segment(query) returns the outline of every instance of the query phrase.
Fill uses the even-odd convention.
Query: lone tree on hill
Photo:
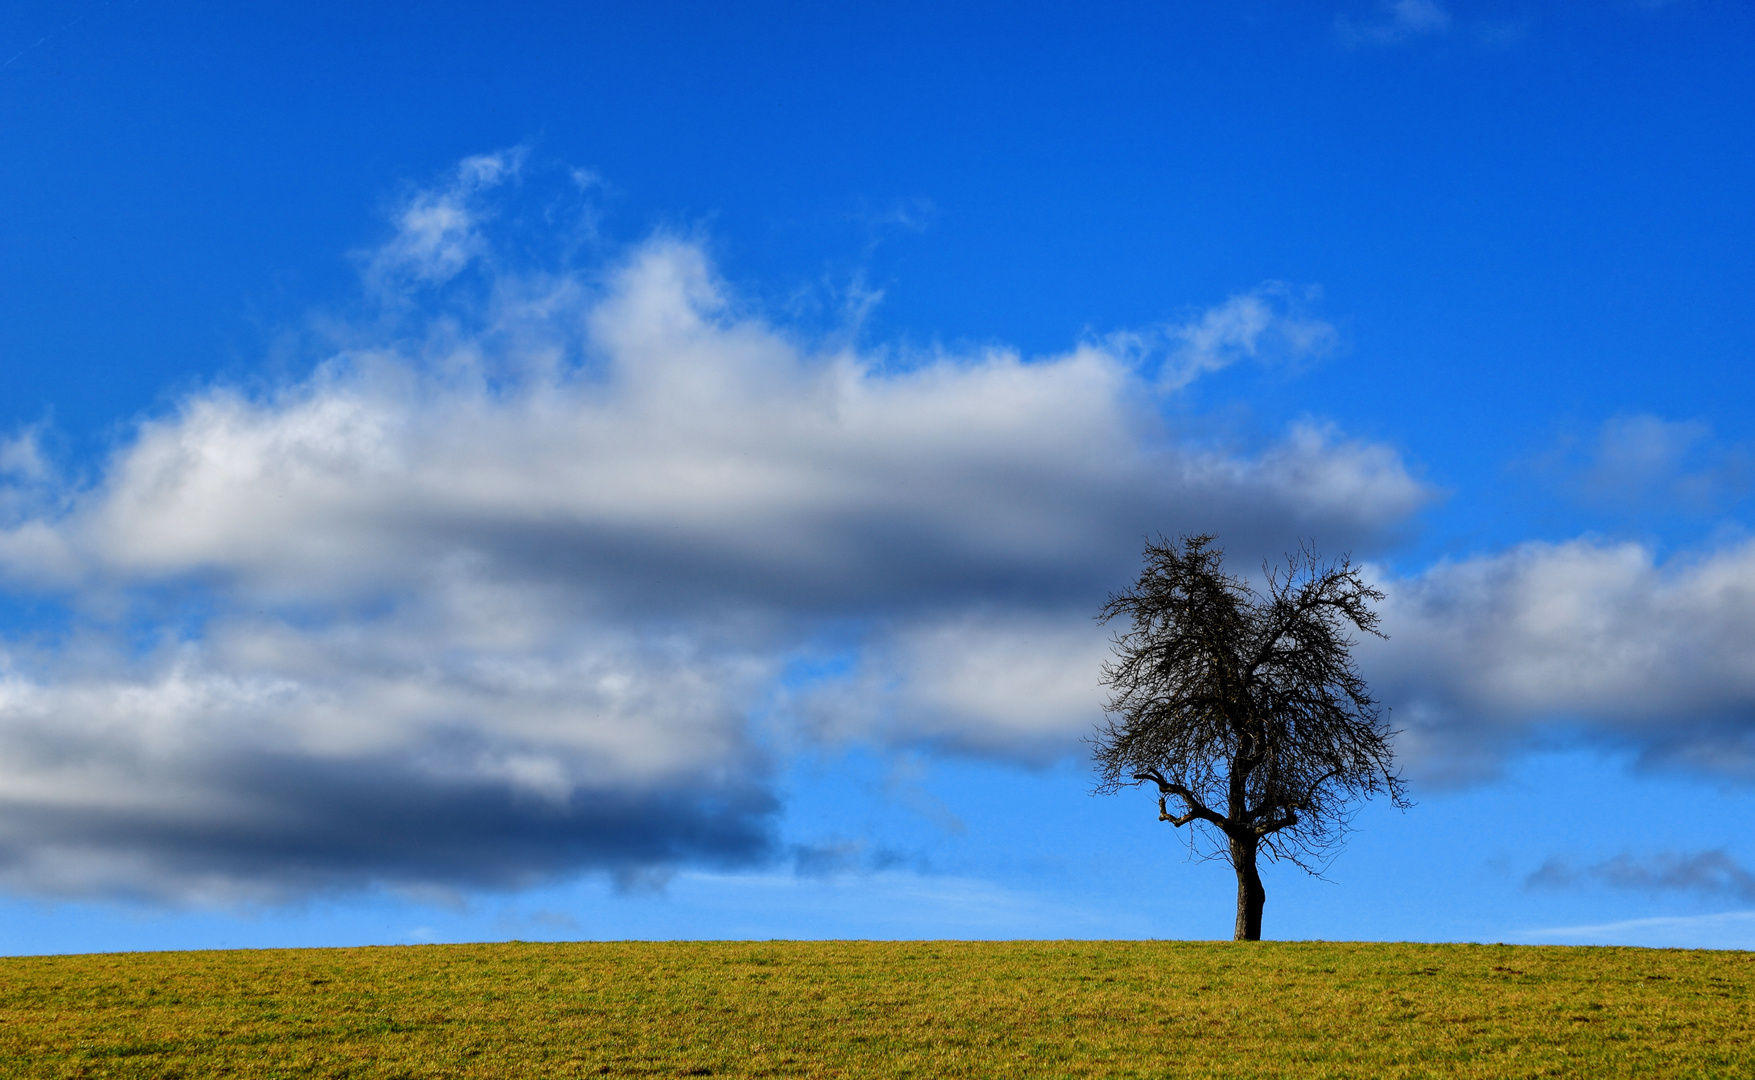
[[[1382,637],[1370,602],[1382,599],[1346,558],[1325,565],[1306,547],[1279,569],[1266,567],[1266,594],[1227,573],[1209,535],[1146,544],[1144,570],[1135,586],[1110,596],[1098,620],[1127,619],[1132,627],[1113,638],[1114,661],[1104,664],[1108,719],[1093,740],[1102,793],[1153,781],[1159,789],[1159,819],[1179,827],[1192,822],[1207,825],[1208,857],[1223,855],[1235,869],[1238,884],[1235,940],[1259,940],[1265,894],[1257,869],[1257,854],[1286,859],[1312,873],[1345,836],[1352,801],[1386,791],[1396,807],[1408,808],[1403,781],[1392,769],[1391,735],[1350,657],[1350,627]],[[1166,806],[1169,798],[1178,799],[1178,814]]]

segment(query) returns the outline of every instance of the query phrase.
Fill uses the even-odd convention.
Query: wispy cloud
[[[730,916],[736,932],[764,936],[775,923],[776,913],[805,912],[825,936],[848,935],[906,939],[947,932],[968,939],[1041,937],[1046,934],[1103,939],[1144,936],[1154,929],[1149,921],[1079,905],[1041,892],[1022,893],[991,881],[942,873],[926,875],[895,868],[858,875],[809,876],[751,873],[730,876],[689,872],[679,876],[678,891],[712,888],[715,908],[732,912],[756,910],[762,915],[740,925]],[[855,891],[861,896],[856,915],[845,919],[846,894]]]
[[[1320,294],[1313,288],[1297,288],[1282,282],[1268,282],[1181,321],[1142,331],[1115,332],[1102,338],[1101,346],[1142,366],[1156,365],[1158,386],[1166,390],[1180,390],[1204,375],[1219,371],[1242,361],[1292,365],[1322,357],[1333,351],[1340,337],[1331,323],[1307,315],[1304,309]]]
[[[1628,510],[1647,507],[1700,512],[1721,511],[1748,495],[1755,482],[1755,456],[1745,447],[1715,440],[1711,425],[1702,420],[1674,420],[1640,412],[1610,417],[1589,434],[1563,436],[1554,451],[1535,460],[1531,469],[1561,491],[1590,505]]]
[[[1594,456],[1584,482],[1597,492],[1637,491],[1671,479],[1679,473],[1685,456],[1710,435],[1710,426],[1700,421],[1669,421],[1647,414],[1611,418],[1602,425],[1596,443]]]
[[[413,191],[396,211],[394,237],[363,256],[365,280],[381,298],[397,294],[410,283],[433,284],[446,282],[488,251],[488,242],[482,232],[485,195],[518,176],[528,151],[521,147],[490,154],[473,156],[460,161],[441,186]],[[593,187],[596,177],[582,170],[572,170],[572,179],[581,188]]]
[[[1731,911],[1693,916],[1659,916],[1592,924],[1524,930],[1512,933],[1509,937],[1519,941],[1657,947],[1755,949],[1755,911]]]
[[[1444,33],[1450,30],[1453,20],[1449,12],[1435,0],[1379,0],[1373,16],[1360,17],[1341,14],[1336,17],[1336,32],[1343,42],[1352,46],[1397,44],[1419,37]]]
[[[19,433],[10,438],[0,438],[0,477],[26,481],[40,481],[48,478],[50,471],[49,464],[40,445],[40,431],[28,430]]]

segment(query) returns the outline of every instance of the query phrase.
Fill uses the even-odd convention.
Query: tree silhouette
[[[1114,661],[1104,664],[1108,719],[1093,740],[1102,793],[1153,781],[1159,790],[1159,818],[1178,827],[1188,824],[1234,867],[1238,883],[1235,940],[1259,940],[1265,894],[1257,868],[1258,855],[1287,860],[1314,874],[1345,837],[1352,802],[1385,791],[1398,808],[1409,807],[1401,777],[1392,770],[1391,735],[1351,659],[1352,629],[1381,636],[1371,602],[1383,599],[1345,558],[1326,566],[1306,547],[1280,568],[1265,567],[1266,593],[1227,573],[1209,535],[1146,544],[1144,572],[1131,588],[1112,594],[1097,617],[1102,622],[1126,618],[1132,626],[1113,638]]]

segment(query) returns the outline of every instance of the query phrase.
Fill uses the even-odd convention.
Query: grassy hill
[[[511,1077],[515,1076],[1040,1077],[1755,1076],[1755,953],[1625,949],[1402,944],[1106,942],[745,942],[486,945],[125,954],[0,959],[0,1074],[9,1077]]]

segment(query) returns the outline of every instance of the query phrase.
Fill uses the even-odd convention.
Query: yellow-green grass
[[[0,1074],[9,1077],[516,1077],[520,1076],[1045,1077],[1755,1076],[1755,953],[1421,944],[1100,942],[743,942],[523,944],[122,954],[0,959]]]

